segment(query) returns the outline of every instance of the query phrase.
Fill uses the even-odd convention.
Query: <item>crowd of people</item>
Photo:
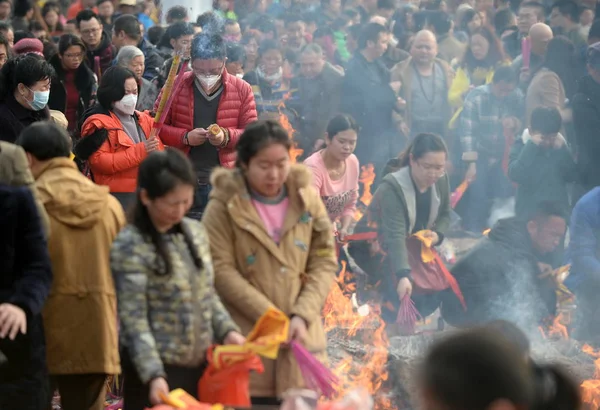
[[[269,308],[275,307],[290,317],[289,339],[302,343],[318,358],[325,361],[327,344],[320,313],[343,257],[357,275],[364,272],[391,332],[404,299],[410,298],[423,318],[438,310],[446,323],[459,328],[477,327],[433,347],[419,375],[426,409],[576,409],[580,396],[560,369],[532,364],[517,326],[528,331],[557,316],[558,268],[570,264],[566,285],[578,300],[572,327],[575,338],[599,346],[600,234],[600,143],[600,20],[595,20],[596,3],[518,1],[266,0],[220,0],[193,21],[183,5],[164,10],[151,0],[78,0],[74,2],[0,0],[0,262],[0,409],[47,410],[56,390],[64,410],[104,409],[107,376],[124,374],[123,409],[140,410],[160,403],[169,390],[182,388],[195,396],[211,343],[243,344],[249,331]],[[282,348],[277,360],[264,360],[265,372],[250,379],[253,406],[276,406],[285,391],[304,385],[290,349]],[[423,273],[421,245],[442,246],[452,229],[483,238],[439,278]],[[377,175],[371,203],[361,203],[361,166],[372,165]],[[492,223],[490,216],[495,204],[514,197],[513,216]],[[488,383],[479,393],[464,386]],[[448,374],[456,375],[455,384],[446,384]],[[500,341],[496,333],[517,335]],[[177,71],[175,86],[167,79]],[[457,203],[453,192],[465,193]],[[352,240],[354,232],[368,239]]]

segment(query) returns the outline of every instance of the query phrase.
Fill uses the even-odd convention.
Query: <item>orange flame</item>
[[[376,175],[374,171],[374,167],[372,163],[365,166],[361,166],[361,173],[359,178],[359,182],[363,184],[363,194],[360,199],[357,208],[354,215],[354,219],[357,221],[361,219],[364,213],[364,209],[369,206],[372,200],[373,196],[371,190],[371,188],[375,180]]]
[[[569,321],[565,315],[561,311],[556,317],[553,322],[548,329],[547,336],[550,337],[554,336],[557,337],[567,339],[569,338],[568,331],[566,325]]]
[[[596,358],[595,363],[595,372],[592,379],[584,380],[580,387],[583,402],[588,405],[588,408],[595,409],[600,408],[600,352],[586,344],[582,348],[583,352],[591,356]]]
[[[282,126],[287,132],[289,136],[292,143],[292,147],[290,149],[290,159],[292,163],[297,163],[297,158],[302,155],[304,151],[300,148],[298,148],[298,143],[294,139],[296,132],[292,126],[287,115],[282,111],[285,107],[285,100],[290,97],[287,94],[279,105],[278,107],[279,117],[279,121]]]

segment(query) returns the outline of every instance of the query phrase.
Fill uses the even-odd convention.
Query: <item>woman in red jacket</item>
[[[193,205],[188,215],[196,220],[200,218],[208,200],[208,195],[211,189],[209,178],[211,171],[218,166],[233,168],[236,161],[236,145],[246,126],[257,119],[256,105],[250,85],[225,70],[226,44],[220,35],[203,32],[194,37],[191,48],[191,71],[183,74],[183,80],[178,88],[173,91],[173,102],[166,116],[165,125],[161,128],[160,137],[166,145],[179,148],[187,153],[194,166],[198,182]],[[207,130],[218,130],[214,135]]]
[[[84,122],[81,128],[81,138],[73,150],[78,160],[87,161],[92,179],[99,184],[109,186],[111,192],[126,209],[135,199],[138,169],[139,165],[149,152],[165,149],[160,139],[152,134],[152,119],[148,114],[135,110],[138,91],[138,83],[133,72],[125,68],[116,66],[108,69],[103,75],[97,93],[98,103],[87,111],[84,116]]]

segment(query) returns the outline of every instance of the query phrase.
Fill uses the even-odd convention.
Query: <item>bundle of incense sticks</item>
[[[176,80],[176,78],[182,77],[185,71],[182,67],[179,77],[177,74],[181,60],[181,54],[175,54],[170,70],[162,91],[161,99],[158,106],[154,119],[153,128],[160,129],[164,123],[166,116],[172,102],[174,93],[173,92]]]
[[[95,56],[94,59],[94,73],[96,74],[98,83],[99,83],[101,78],[102,72],[101,74],[100,56]]]

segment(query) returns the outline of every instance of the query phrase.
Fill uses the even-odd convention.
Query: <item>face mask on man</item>
[[[126,94],[121,100],[114,103],[114,108],[121,113],[127,115],[132,115],[134,114],[138,96],[134,94]]]
[[[197,78],[200,83],[205,90],[211,90],[215,85],[221,78],[221,74],[217,75],[196,75]]]
[[[33,94],[33,101],[28,101],[29,104],[33,111],[39,111],[43,109],[47,104],[49,99],[49,95],[50,91],[34,91],[27,87]]]

